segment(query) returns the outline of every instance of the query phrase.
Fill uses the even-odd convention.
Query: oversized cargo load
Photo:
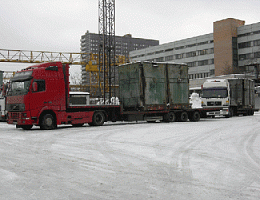
[[[119,79],[120,101],[123,106],[124,110],[162,110],[168,108],[181,108],[189,106],[189,101],[188,94],[189,90],[188,73],[188,66],[183,64],[164,63],[138,62],[136,63],[130,63],[123,65],[119,66]]]

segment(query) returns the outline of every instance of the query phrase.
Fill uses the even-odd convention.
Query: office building
[[[189,78],[192,79],[218,76],[224,74],[241,72],[247,70],[254,71],[254,67],[248,67],[252,62],[256,62],[260,63],[260,22],[255,24],[245,25],[245,21],[231,18],[213,22],[213,33],[203,35],[185,39],[147,48],[130,52],[130,61],[142,61],[167,62],[186,63],[189,67]]]

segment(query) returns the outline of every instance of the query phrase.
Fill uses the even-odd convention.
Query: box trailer
[[[211,111],[206,114],[210,116],[221,115],[228,117],[232,117],[233,115],[237,115],[241,114],[246,115],[253,115],[255,110],[255,84],[253,80],[246,78],[232,78],[228,79],[212,79],[208,80],[203,84],[202,95],[202,104],[203,108],[209,108],[213,106],[218,106],[216,107],[222,108],[218,111]]]

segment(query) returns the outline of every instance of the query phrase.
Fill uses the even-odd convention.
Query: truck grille
[[[18,119],[19,117],[19,113],[15,113],[11,112],[10,115],[11,113],[11,118],[14,119]]]
[[[209,101],[211,102],[207,102],[207,106],[221,106],[222,105],[221,101]]]

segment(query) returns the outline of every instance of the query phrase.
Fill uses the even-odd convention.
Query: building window
[[[214,64],[214,59],[209,59],[208,62],[209,66],[211,64]]]
[[[249,42],[239,43],[238,46],[239,49],[251,47],[251,41]]]
[[[238,37],[242,37],[250,35],[252,33],[244,33],[246,34],[242,34],[238,35]]]
[[[255,40],[254,42],[253,40],[253,45],[256,46],[260,46],[260,40]]]
[[[189,62],[186,64],[190,67],[194,67],[197,66],[197,62],[196,61],[194,62]]]
[[[254,54],[254,58],[260,58],[260,52],[255,52]]]
[[[166,49],[165,52],[173,51],[173,48],[169,49]]]
[[[203,61],[198,61],[198,66],[201,66],[208,65],[208,60],[201,60]]]
[[[182,59],[183,58],[183,54],[177,54],[175,55],[176,59]]]
[[[197,44],[200,45],[208,44],[208,41],[204,41],[206,42],[201,42]]]
[[[194,52],[190,52],[186,53],[186,58],[193,57],[197,56],[196,55],[196,51],[192,51]]]
[[[176,47],[175,50],[184,49],[184,46],[179,46],[181,47]]]
[[[254,31],[253,34],[260,34],[260,30],[258,31]]]
[[[204,73],[204,78],[209,77],[209,73]]]
[[[161,58],[156,58],[156,62],[163,62],[164,61],[164,57],[159,57]]]
[[[210,48],[208,53],[210,54],[214,54],[214,48]]]
[[[200,50],[198,51],[198,55],[204,55],[208,54],[208,49],[203,49],[205,50]]]
[[[195,43],[193,44],[187,45],[186,47],[188,48],[198,45]]]
[[[173,55],[169,55],[171,56],[166,56],[165,59],[165,61],[169,61],[174,60],[174,59]]]
[[[159,54],[164,52],[162,49],[161,51],[157,51],[154,53]]]
[[[247,53],[249,54],[240,54],[239,56],[239,60],[247,60],[253,58],[253,54],[251,53]]]

